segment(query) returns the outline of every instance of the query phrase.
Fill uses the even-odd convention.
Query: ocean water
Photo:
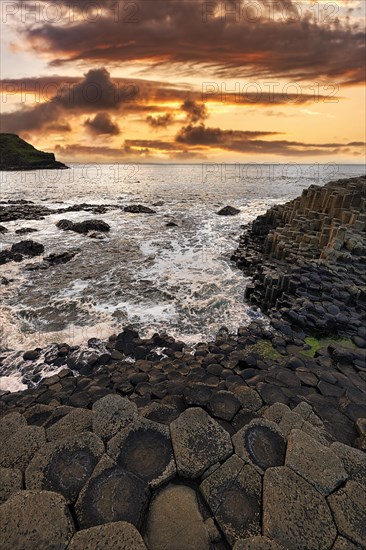
[[[43,220],[19,220],[3,223],[10,232],[0,235],[3,249],[23,239],[32,239],[45,245],[45,255],[79,248],[77,256],[68,263],[37,271],[29,271],[26,265],[39,262],[40,258],[2,265],[2,275],[11,280],[9,285],[0,287],[2,297],[0,309],[1,350],[26,350],[61,341],[77,346],[92,337],[105,338],[130,323],[144,335],[163,330],[191,344],[213,336],[223,324],[233,331],[262,314],[245,304],[243,297],[247,281],[230,261],[243,225],[251,221],[273,204],[290,200],[311,184],[321,185],[331,180],[365,174],[365,165],[256,165],[90,165],[72,164],[70,170],[14,173],[0,173],[2,200],[26,199],[53,209],[80,203],[113,205],[104,215],[84,211],[50,215]],[[54,225],[62,218],[78,221],[94,218],[105,220],[112,230],[101,240],[59,229]],[[142,204],[157,210],[155,215],[124,213],[119,207],[129,204]],[[228,204],[240,209],[240,215],[233,217],[217,216],[216,211]],[[38,232],[23,236],[15,235],[15,229],[34,227]],[[166,227],[168,221],[176,222],[179,227]]]

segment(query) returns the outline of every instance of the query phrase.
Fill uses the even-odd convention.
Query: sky
[[[16,133],[39,149],[55,152],[58,159],[67,162],[158,162],[165,163],[236,162],[365,163],[366,118],[365,113],[365,20],[366,2],[362,0],[208,0],[53,0],[1,0],[1,132]]]

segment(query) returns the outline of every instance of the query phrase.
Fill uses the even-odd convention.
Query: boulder
[[[44,252],[44,246],[40,243],[30,240],[24,240],[26,241],[21,241],[12,245],[11,250],[11,254],[21,254],[27,256],[32,257],[40,255]]]
[[[190,408],[185,411],[175,420],[171,424],[171,433],[174,451],[178,472],[182,477],[196,478],[202,475],[209,467],[218,462],[222,462],[232,454],[232,445],[229,433],[214,420],[201,408]]]
[[[91,231],[95,231],[108,232],[110,231],[110,226],[105,222],[101,220],[93,219],[87,220],[80,222],[73,222],[69,220],[63,219],[56,223],[56,225],[59,229],[66,230],[70,230],[82,234],[86,234]]]
[[[139,204],[137,205],[129,205],[124,207],[124,211],[130,213],[143,213],[152,214],[156,213],[156,211],[148,207]]]
[[[234,207],[227,205],[218,211],[217,214],[221,216],[234,216],[239,214],[240,212],[240,210]]]
[[[65,549],[75,530],[72,519],[65,500],[61,495],[46,491],[20,491],[9,498],[5,503],[0,506],[0,546],[1,550],[32,549],[46,550],[50,549],[61,550]]]

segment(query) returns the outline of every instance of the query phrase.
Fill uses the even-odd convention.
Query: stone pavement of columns
[[[54,549],[192,550],[257,549],[321,550],[366,548],[366,453],[336,440],[310,405],[302,402],[292,409],[281,402],[266,407],[256,389],[244,386],[238,394],[239,407],[235,416],[252,414],[252,419],[236,430],[222,418],[223,413],[232,414],[233,393],[220,402],[219,417],[209,413],[201,407],[192,406],[181,412],[172,406],[157,401],[139,409],[134,402],[117,394],[109,394],[95,401],[91,409],[62,406],[35,405],[23,413],[7,410],[0,419],[0,545],[1,550]]]

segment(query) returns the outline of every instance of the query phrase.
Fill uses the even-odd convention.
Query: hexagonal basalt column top
[[[284,464],[286,448],[286,441],[281,431],[275,423],[264,419],[254,419],[235,434],[232,439],[234,444],[236,454],[242,458],[246,462],[248,462],[255,466],[258,471],[262,474],[267,468],[279,466]]]
[[[108,444],[108,453],[116,462],[120,467],[136,475],[149,484],[150,487],[155,488],[162,483],[167,481],[176,474],[176,470],[169,428],[163,425],[144,419],[138,419],[128,427],[118,433]]]
[[[53,443],[49,443],[34,456],[27,469],[25,476],[27,489],[45,489],[54,491],[62,494],[69,502],[73,502],[77,497],[80,491],[92,473],[96,465],[104,452],[104,444],[96,435],[85,431],[84,433],[69,437]]]
[[[175,420],[170,425],[175,458],[176,460],[178,472],[182,477],[195,478],[201,476],[211,465],[221,462],[230,456],[233,451],[231,440],[228,432],[206,413],[203,409],[194,407],[186,410]]]

